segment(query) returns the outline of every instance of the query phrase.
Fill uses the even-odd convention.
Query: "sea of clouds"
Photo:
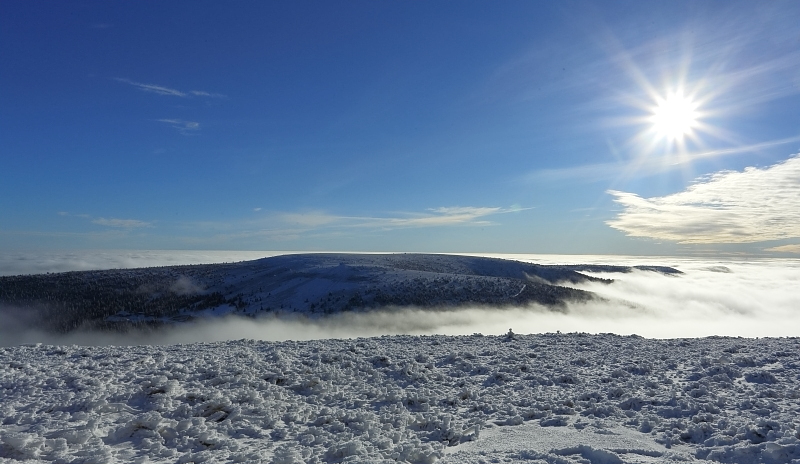
[[[569,305],[567,311],[558,312],[539,306],[500,309],[475,307],[435,311],[416,308],[393,308],[376,311],[345,313],[323,318],[283,317],[211,319],[155,331],[118,334],[91,332],[56,335],[41,332],[25,323],[24,310],[5,308],[0,312],[0,345],[31,343],[105,345],[192,343],[237,339],[288,340],[367,337],[398,334],[503,334],[511,328],[517,333],[573,332],[631,334],[654,338],[700,337],[713,335],[754,337],[800,336],[800,260],[779,259],[765,260],[715,260],[677,257],[542,255],[482,255],[547,264],[573,264],[662,265],[675,267],[685,273],[679,277],[641,271],[624,274],[593,274],[615,280],[611,285],[588,283],[576,286],[603,296],[602,300]],[[0,273],[7,275],[75,270],[121,268],[241,261],[280,254],[285,252],[170,251],[95,251],[91,252],[0,254]]]

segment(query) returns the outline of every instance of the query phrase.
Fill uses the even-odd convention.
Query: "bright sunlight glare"
[[[698,105],[689,98],[685,97],[682,93],[674,93],[664,98],[657,98],[657,105],[653,110],[651,121],[656,132],[660,135],[669,139],[681,139],[686,135],[690,134],[695,125],[696,127],[698,114],[696,110]]]

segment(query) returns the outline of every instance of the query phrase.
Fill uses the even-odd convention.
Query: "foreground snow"
[[[800,462],[800,339],[756,339],[724,338],[657,340],[609,335],[559,334],[498,336],[397,336],[366,339],[295,342],[241,341],[170,346],[98,347],[33,345],[0,349],[0,460],[48,462],[275,462],[431,462],[462,463],[497,462],[595,463],[691,461],[752,462]]]

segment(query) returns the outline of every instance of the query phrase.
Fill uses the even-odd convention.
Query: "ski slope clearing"
[[[467,256],[423,254],[295,254],[237,263],[94,271],[0,277],[0,307],[21,308],[29,325],[62,333],[78,329],[126,329],[184,322],[200,317],[235,315],[297,314],[316,316],[389,307],[448,308],[471,305],[502,307],[537,304],[563,311],[566,302],[588,301],[596,297],[593,293],[568,286],[590,282],[608,283],[612,281],[589,276],[580,272],[620,273],[635,270],[680,274],[676,269],[654,266],[569,265],[541,265],[502,259]]]
[[[800,338],[764,339],[722,338],[655,340],[632,336],[569,334],[514,335],[501,336],[409,336],[294,342],[238,341],[170,346],[100,347],[34,345],[0,348],[0,456],[4,462],[113,463],[263,462],[276,464],[333,462],[474,463],[638,463],[665,462],[800,463]]]

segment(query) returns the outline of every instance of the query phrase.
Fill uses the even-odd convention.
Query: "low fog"
[[[367,337],[398,334],[503,334],[511,328],[516,333],[572,332],[632,334],[653,338],[701,337],[713,335],[755,337],[800,335],[800,262],[795,260],[777,260],[749,262],[717,262],[670,258],[660,261],[608,257],[606,264],[662,264],[675,266],[686,273],[680,276],[668,276],[652,272],[637,271],[627,274],[594,274],[616,280],[610,285],[591,283],[577,286],[601,295],[605,300],[569,305],[566,311],[558,312],[539,306],[500,309],[475,307],[443,310],[396,308],[376,311],[344,313],[319,319],[285,316],[269,316],[257,319],[234,317],[204,320],[151,331],[126,333],[84,332],[56,335],[35,330],[26,318],[27,311],[16,308],[3,308],[0,312],[0,344],[6,346],[27,343],[103,345],[166,344],[221,341],[235,339],[294,340]],[[580,260],[576,256],[561,262]],[[530,259],[536,263],[548,260]]]

